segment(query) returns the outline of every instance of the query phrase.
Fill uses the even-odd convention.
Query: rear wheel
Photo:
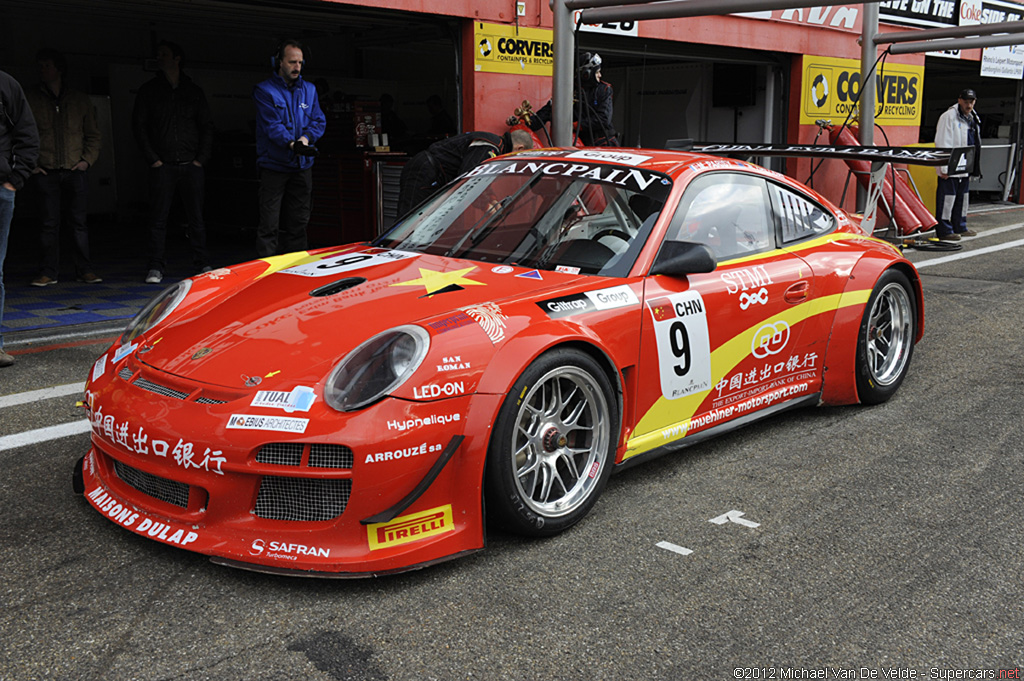
[[[563,349],[547,353],[531,364],[516,382],[503,403],[490,443],[486,476],[487,510],[492,517],[511,531],[532,536],[553,535],[577,523],[589,512],[606,484],[611,469],[619,427],[618,409],[611,383],[601,368],[591,357],[577,350]]]
[[[859,332],[857,350],[857,388],[861,403],[876,404],[886,401],[895,393],[908,371],[915,343],[917,322],[916,306],[910,282],[902,272],[890,269],[881,276],[875,286],[867,305]]]

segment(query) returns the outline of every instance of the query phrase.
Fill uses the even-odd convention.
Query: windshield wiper
[[[514,202],[528,189],[534,186],[540,178],[542,173],[538,171],[514,193],[503,198],[483,216],[473,226],[454,246],[445,253],[445,257],[457,256],[458,252],[466,242],[470,241],[470,249],[477,245],[487,237],[497,225],[497,218],[504,210],[506,206]]]

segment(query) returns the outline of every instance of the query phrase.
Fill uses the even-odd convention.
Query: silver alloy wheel
[[[913,307],[908,293],[904,286],[891,281],[878,293],[870,312],[866,329],[867,363],[871,379],[881,386],[888,386],[899,379],[909,359],[913,343]]]
[[[611,424],[608,402],[600,386],[588,372],[575,366],[560,366],[550,371],[535,383],[521,402],[515,421],[511,444],[513,475],[522,500],[537,514],[550,518],[564,516],[586,502],[598,486],[601,467],[607,465]]]

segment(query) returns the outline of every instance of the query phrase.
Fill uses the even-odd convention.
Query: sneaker
[[[960,235],[955,233],[948,234],[941,235],[937,238],[941,241],[960,241],[961,239]]]
[[[76,279],[79,282],[92,284],[96,283],[100,283],[104,280],[98,276],[91,272],[87,272]]]
[[[145,281],[147,283],[154,284],[158,284],[162,282],[163,276],[162,272],[155,269],[151,269],[147,274]]]
[[[968,228],[967,230],[956,233],[963,237],[973,237],[977,236],[977,232]]]
[[[15,361],[14,357],[0,349],[0,367],[7,367],[13,365]]]
[[[58,280],[49,277],[45,275],[42,275],[31,281],[32,286],[40,287],[44,287],[57,284]]]

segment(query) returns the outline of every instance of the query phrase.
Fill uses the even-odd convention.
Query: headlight
[[[421,326],[405,325],[380,333],[360,345],[338,364],[327,379],[325,390],[325,400],[329,406],[339,411],[352,411],[373,403],[403,383],[418,369],[429,349],[429,335]]]
[[[129,323],[121,337],[120,342],[122,346],[129,344],[162,321],[178,306],[188,293],[191,287],[191,280],[184,280],[169,287],[157,296]]]

